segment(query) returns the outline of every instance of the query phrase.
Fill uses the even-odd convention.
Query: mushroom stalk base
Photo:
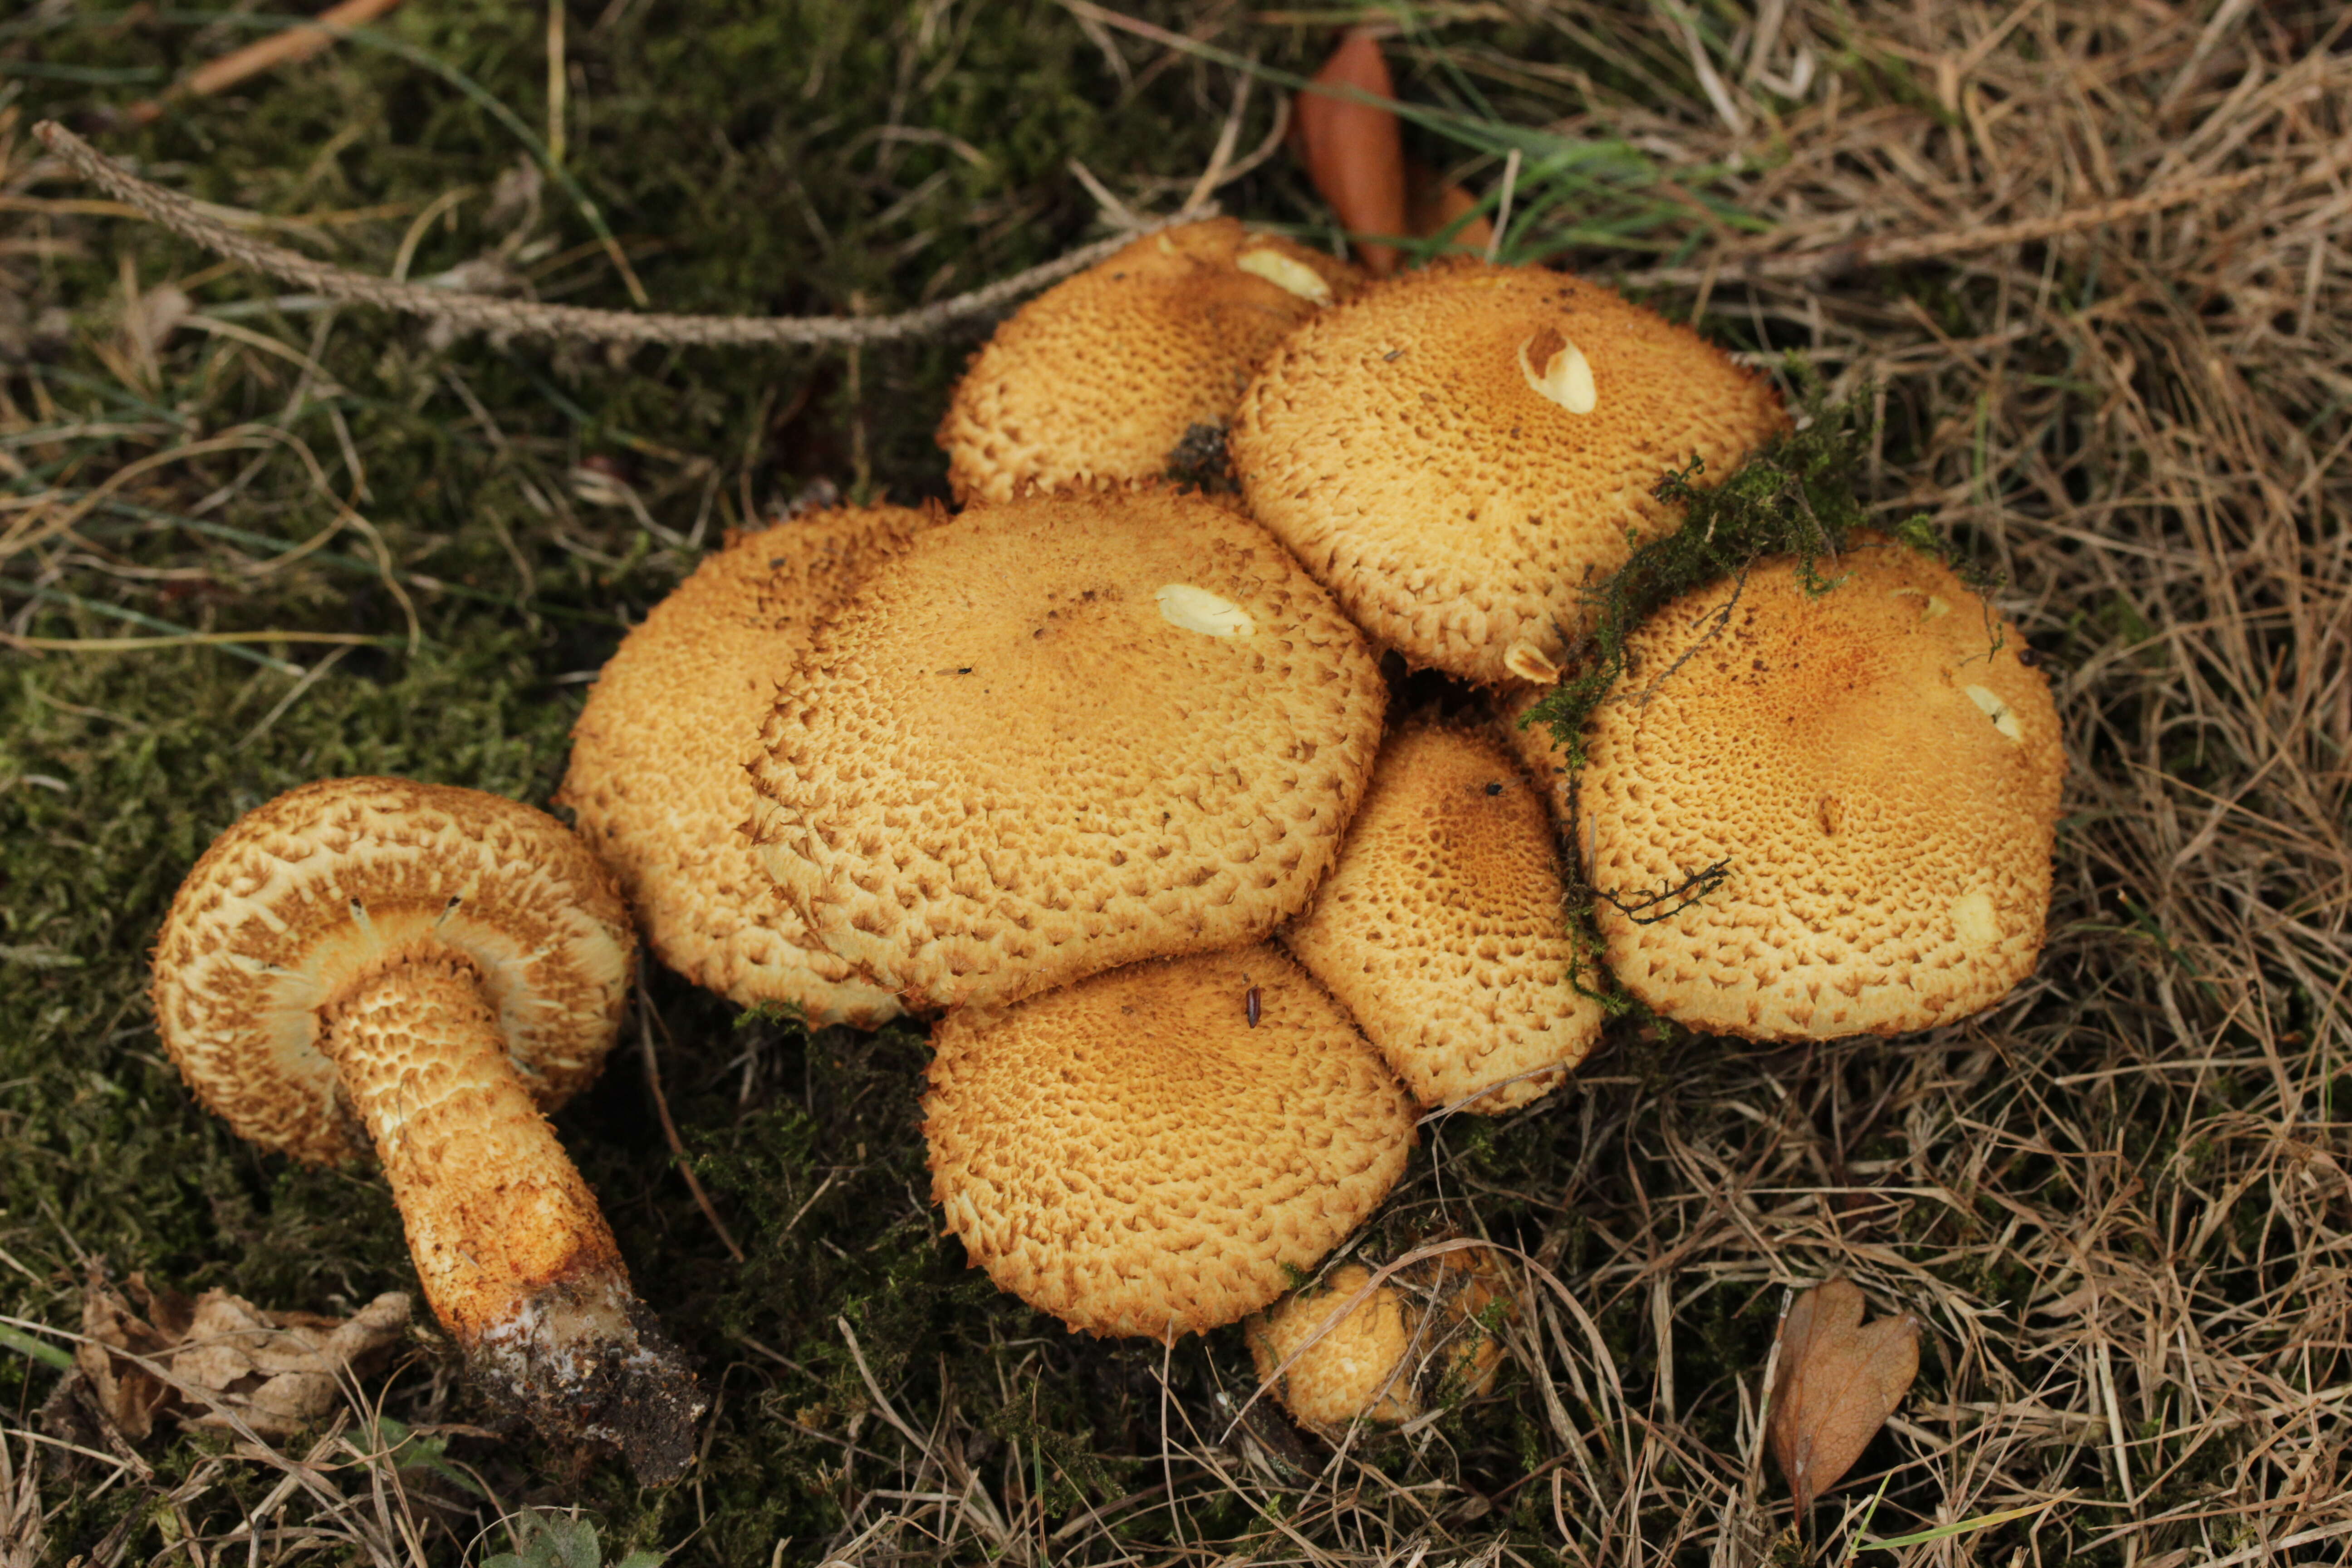
[[[344,1096],[371,1135],[392,1186],[427,1300],[465,1351],[474,1373],[551,1435],[617,1446],[644,1482],[675,1480],[693,1459],[695,1420],[707,1406],[691,1373],[634,1294],[616,1242],[592,1194],[510,1067],[497,1017],[467,958],[430,945],[383,964],[348,991],[330,1015],[319,1046],[339,1068]]]

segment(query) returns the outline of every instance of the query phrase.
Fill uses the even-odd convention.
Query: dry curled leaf
[[[1840,1276],[1799,1294],[1780,1325],[1779,1370],[1772,1389],[1768,1436],[1801,1514],[1843,1477],[1884,1424],[1916,1376],[1918,1319],[1908,1312],[1864,1324],[1864,1297],[1852,1282]]]
[[[1294,124],[1298,148],[1313,184],[1351,236],[1399,236],[1407,232],[1406,180],[1400,124],[1393,110],[1349,97],[1310,90],[1297,95]],[[1313,79],[1314,86],[1354,89],[1382,99],[1393,98],[1393,83],[1379,41],[1370,29],[1350,28]],[[1375,274],[1387,275],[1397,267],[1398,252],[1392,245],[1360,240],[1357,249],[1365,267]]]
[[[231,1413],[260,1436],[287,1436],[330,1415],[341,1398],[338,1378],[363,1369],[400,1340],[410,1317],[410,1298],[395,1291],[380,1296],[350,1319],[263,1310],[222,1289],[208,1290],[194,1300],[150,1287],[139,1273],[130,1277],[121,1294],[95,1273],[84,1289],[82,1344],[76,1351],[77,1370],[88,1395],[132,1441],[147,1436],[160,1415],[175,1411],[192,1425],[227,1427]],[[146,1366],[115,1352],[143,1358]]]

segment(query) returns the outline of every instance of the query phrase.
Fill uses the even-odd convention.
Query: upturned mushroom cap
[[[1337,863],[1307,911],[1282,931],[1284,945],[1346,1005],[1422,1103],[1440,1106],[1477,1095],[1464,1109],[1491,1114],[1529,1102],[1554,1089],[1590,1051],[1604,1021],[1599,1002],[1572,984],[1579,961],[1562,914],[1566,894],[1548,809],[1499,744],[1483,733],[1423,720],[1400,727],[1384,742],[1366,798],[1353,821]]]
[[[950,481],[960,500],[1008,501],[1024,488],[1144,479],[1162,475],[1193,426],[1224,428],[1252,373],[1282,337],[1327,301],[1352,290],[1362,275],[1348,264],[1276,237],[1250,234],[1235,219],[1221,218],[1150,235],[1041,295],[1000,327],[959,383],[937,438],[950,457]]]
[[[1309,1269],[1378,1205],[1402,1171],[1414,1138],[1412,1103],[1337,1003],[1276,949],[1261,946],[1132,965],[1002,1010],[959,1009],[936,1026],[924,1110],[934,1198],[971,1259],[1001,1287],[1080,1331],[1168,1340],[1230,1323],[1279,1297],[1296,1270]]]
[[[1370,636],[1416,663],[1481,683],[1551,679],[1585,616],[1578,589],[1629,555],[1628,531],[1665,526],[1671,510],[1651,492],[1661,474],[1703,458],[1708,480],[1720,480],[1787,423],[1774,391],[1701,338],[1601,287],[1552,271],[1455,260],[1378,283],[1306,322],[1276,351],[1244,395],[1232,435],[1231,452],[1250,509],[1327,584]]]
[[[758,860],[744,828],[761,804],[745,766],[781,685],[807,652],[814,621],[848,596],[859,576],[943,515],[887,505],[823,512],[746,535],[706,560],[628,636],[600,674],[573,731],[574,747],[558,803],[573,810],[580,834],[616,876],[655,954],[687,978],[747,1006],[764,1002],[799,1005],[814,1026],[842,1022],[874,1028],[898,1013],[897,998],[816,941]]]
[[[1794,561],[1780,558],[1669,604],[1628,639],[1629,673],[1591,720],[1581,793],[1610,963],[1628,989],[1654,1010],[1698,1028],[1762,1040],[1926,1029],[1988,1006],[2032,970],[2051,890],[2051,853],[2066,760],[2045,678],[2019,660],[2020,637],[1941,563],[1902,546],[1874,540],[1820,564],[1829,590],[1810,593]]]
[[[541,1110],[551,1110],[593,1079],[614,1037],[634,971],[634,940],[614,879],[560,823],[522,805],[481,792],[389,778],[353,778],[303,785],[248,813],[205,852],[182,886],[156,942],[152,999],[163,1043],[202,1102],[248,1141],[312,1163],[341,1163],[368,1150],[368,1139],[338,1092],[336,1068],[318,1048],[323,1014],[386,960],[430,941],[472,963],[521,1081]]]
[[[781,694],[752,767],[766,804],[756,828],[762,862],[829,947],[920,1007],[1011,1000],[1129,962],[1255,940],[1298,910],[1328,866],[1370,771],[1387,693],[1362,638],[1295,561],[1249,521],[1198,498],[1150,491],[1043,497],[971,512],[917,537],[819,631],[811,656]]]
[[[425,1296],[479,1380],[553,1436],[615,1445],[649,1485],[677,1479],[694,1460],[696,1419],[709,1406],[691,1371],[635,1295],[610,1226],[548,1124],[544,1111],[591,1076],[614,1037],[634,965],[634,942],[614,883],[573,836],[542,813],[484,793],[378,777],[306,785],[249,812],[221,836],[184,882],[157,942],[152,994],[162,1039],[200,1099],[247,1139],[313,1161],[341,1159],[373,1145],[393,1190]]]

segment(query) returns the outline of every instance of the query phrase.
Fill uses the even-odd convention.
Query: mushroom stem
[[[690,1372],[634,1294],[610,1225],[510,1065],[503,1033],[472,960],[434,942],[395,953],[351,984],[326,1016],[318,1046],[337,1067],[344,1097],[368,1131],[391,1184],[427,1300],[463,1348],[472,1369],[545,1429],[617,1445],[646,1483],[675,1480],[692,1459],[694,1422],[705,1405]]]

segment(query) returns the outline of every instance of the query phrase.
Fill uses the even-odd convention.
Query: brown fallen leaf
[[[1423,239],[1435,237],[1465,214],[1474,214],[1478,200],[1459,185],[1442,179],[1438,173],[1417,160],[1406,160],[1408,210],[1406,232]],[[1493,239],[1493,225],[1486,216],[1472,215],[1448,243],[1447,251],[1483,255]]]
[[[1916,1376],[1918,1318],[1908,1312],[1863,1324],[1864,1295],[1850,1280],[1838,1276],[1797,1296],[1780,1324],[1778,1373],[1771,1392],[1768,1437],[1801,1516],[1817,1497],[1835,1487],[1883,1426]]]
[[[129,1277],[121,1294],[94,1270],[82,1303],[85,1341],[75,1352],[86,1395],[132,1441],[148,1436],[160,1416],[173,1412],[193,1426],[229,1427],[232,1413],[262,1437],[285,1437],[329,1416],[343,1398],[338,1378],[366,1369],[401,1339],[410,1317],[410,1298],[397,1291],[381,1295],[349,1320],[296,1311],[268,1311],[217,1288],[194,1300],[150,1287],[140,1273]],[[143,1358],[163,1371],[152,1371],[117,1352]]]
[[[1297,96],[1293,132],[1311,181],[1351,237],[1407,234],[1407,193],[1401,130],[1395,112],[1383,107],[1311,89]],[[1381,45],[1370,29],[1350,28],[1312,81],[1315,87],[1352,88],[1382,99],[1393,98],[1393,83]],[[1356,247],[1363,265],[1377,275],[1394,271],[1400,256],[1394,245],[1359,239]]]
[[[145,1438],[175,1396],[168,1384],[139,1363],[109,1353],[117,1349],[149,1360],[163,1361],[185,1332],[194,1312],[185,1297],[152,1291],[141,1273],[131,1274],[124,1288],[137,1306],[110,1287],[95,1268],[85,1288],[82,1310],[83,1342],[75,1348],[76,1369],[89,1398],[133,1442]]]

